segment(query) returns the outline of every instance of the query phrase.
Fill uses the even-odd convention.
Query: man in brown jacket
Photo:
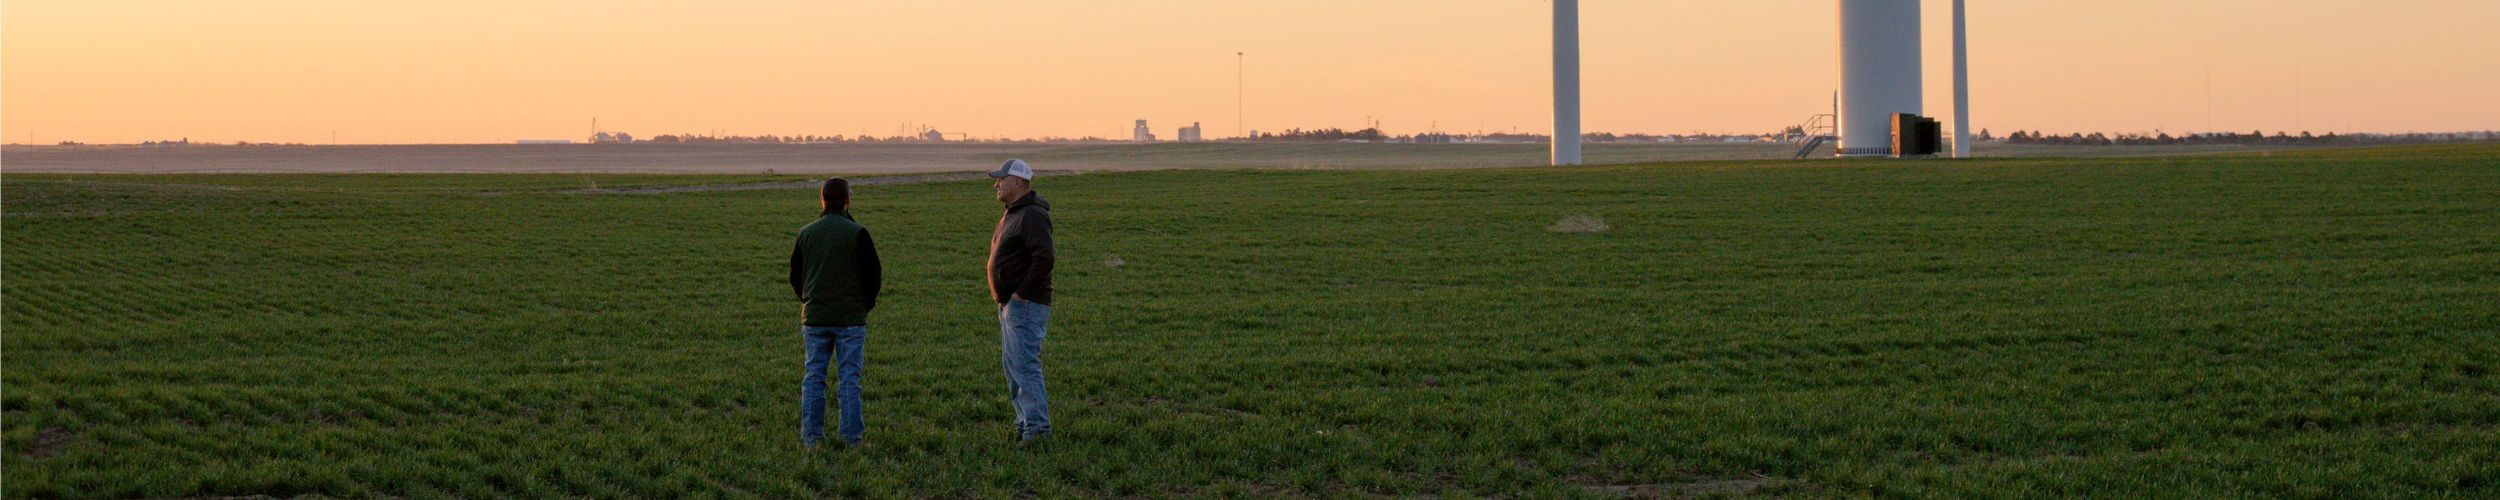
[[[1055,259],[1049,203],[1032,189],[1033,171],[1024,160],[1010,159],[988,175],[993,178],[996,198],[1006,209],[994,230],[986,276],[993,299],[999,304],[1003,365],[1016,413],[1016,430],[1019,443],[1030,443],[1051,433],[1041,358],[1042,345],[1051,308],[1052,272]]]

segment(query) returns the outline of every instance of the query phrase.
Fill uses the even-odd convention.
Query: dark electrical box
[[[1939,152],[1942,144],[1939,121],[1918,115],[1905,113],[1891,114],[1892,146],[1893,157],[1903,157],[1932,155]]]

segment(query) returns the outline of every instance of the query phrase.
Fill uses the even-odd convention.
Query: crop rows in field
[[[2491,496],[2500,485],[2499,330],[2500,164],[2490,147],[2433,147],[2186,159],[1739,163],[1416,172],[1176,171],[1045,178],[1062,234],[1060,288],[1048,349],[1057,439],[1039,449],[1014,448],[980,263],[996,207],[978,181],[863,187],[857,211],[886,255],[890,291],[871,321],[867,393],[871,449],[809,452],[795,448],[796,310],[779,280],[790,235],[816,208],[806,190],[573,195],[574,177],[136,177],[106,182],[12,175],[0,184],[5,375],[0,432],[9,496],[776,496],[1561,495],[1758,493],[1930,496],[2027,495]],[[732,185],[742,178],[657,178],[618,182]],[[1576,231],[1548,230],[1574,218],[1604,222]]]

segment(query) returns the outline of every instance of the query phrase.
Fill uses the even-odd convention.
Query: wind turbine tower
[[[1581,163],[1581,147],[1579,81],[1578,20],[1576,0],[1551,0],[1553,5],[1553,79],[1554,117],[1550,159],[1552,165],[1575,165]]]
[[[1953,153],[1954,158],[1971,158],[1971,137],[1969,111],[1967,59],[1964,0],[1952,0],[1952,25],[1954,96],[1955,103]]]
[[[1920,0],[1839,0],[1840,77],[1839,157],[1883,156],[1891,154],[1892,113],[1923,114],[1921,43],[1920,34]]]

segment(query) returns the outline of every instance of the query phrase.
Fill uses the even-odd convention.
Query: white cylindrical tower
[[[1920,25],[1920,0],[1839,0],[1840,75],[1840,156],[1881,156],[1891,153],[1891,113],[1923,114]]]
[[[1967,63],[1967,46],[1965,30],[1964,0],[1952,0],[1952,18],[1954,117],[1954,127],[1953,158],[1971,158],[1971,137],[1969,111]]]
[[[1581,163],[1578,30],[1576,0],[1553,0],[1553,83],[1554,117],[1550,156],[1552,165],[1575,165]]]

